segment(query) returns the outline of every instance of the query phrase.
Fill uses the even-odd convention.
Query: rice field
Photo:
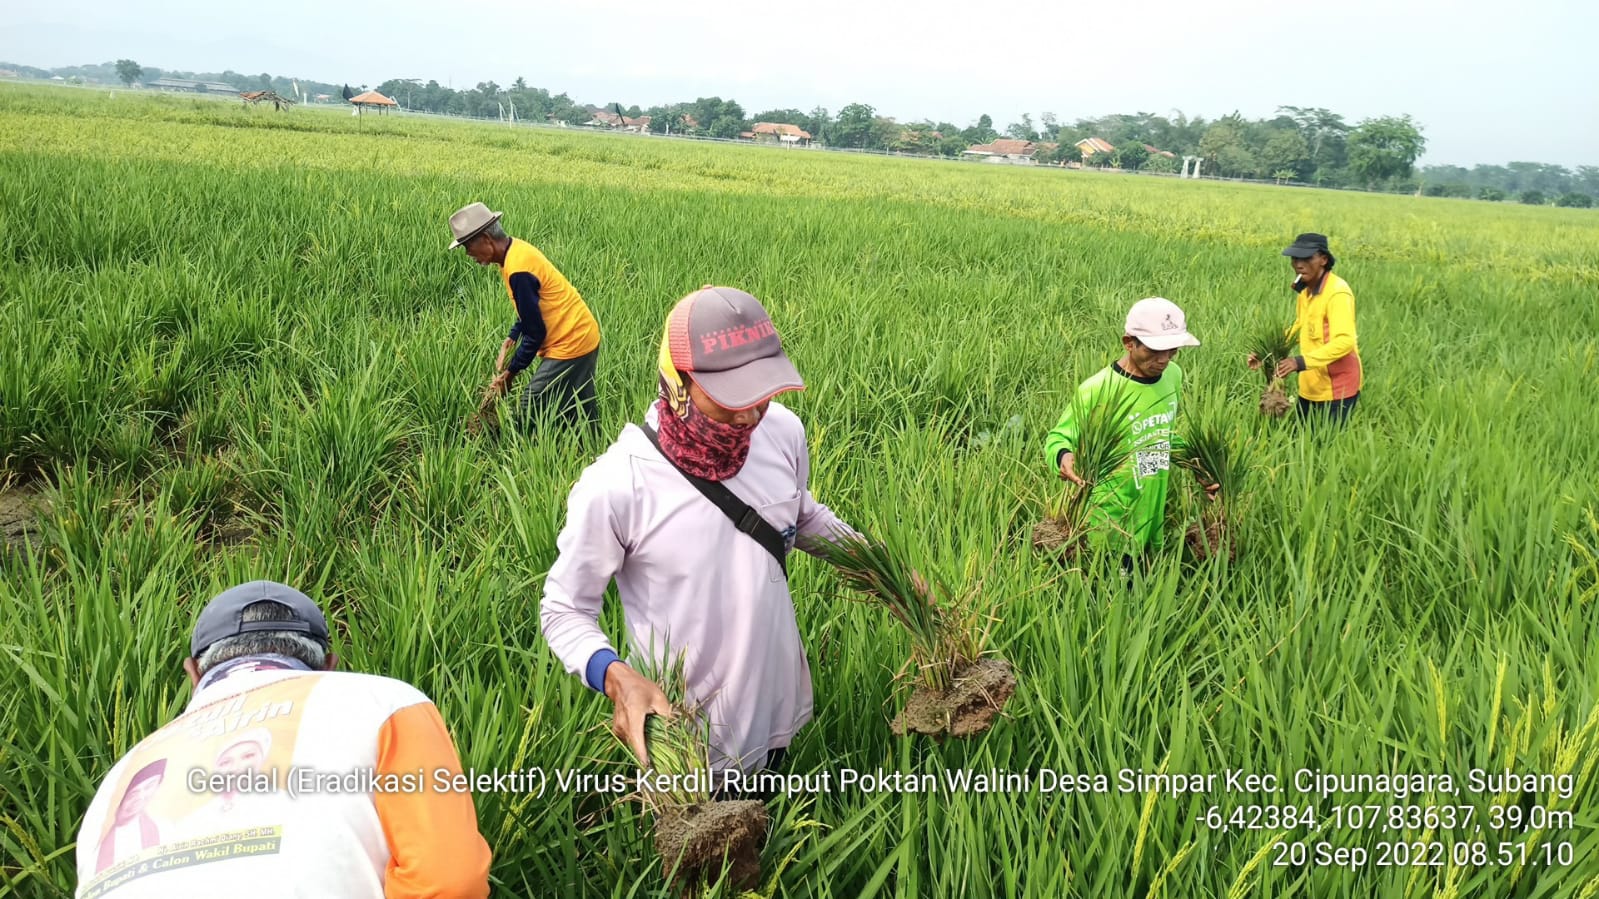
[[[197,606],[223,586],[260,576],[295,584],[326,603],[343,665],[408,680],[435,698],[470,769],[624,772],[628,754],[608,733],[609,703],[562,671],[538,634],[537,609],[570,483],[652,398],[659,324],[675,299],[706,282],[741,286],[765,301],[810,389],[785,400],[808,425],[814,493],[860,529],[910,535],[917,568],[955,584],[980,583],[993,649],[1013,664],[1020,686],[992,731],[967,741],[893,737],[887,724],[905,704],[910,641],[883,610],[851,598],[835,574],[809,556],[791,563],[793,593],[815,680],[816,715],[791,748],[787,770],[823,784],[774,801],[761,896],[1588,897],[1599,895],[1599,414],[1599,214],[1572,210],[764,149],[300,110],[284,113],[188,99],[0,86],[0,597],[0,897],[71,896],[75,832],[99,780],[121,754],[180,710],[190,693],[179,668]],[[1187,409],[1234,420],[1251,447],[1249,490],[1228,508],[1239,557],[1186,566],[1177,550],[1200,505],[1192,477],[1174,472],[1166,555],[1126,588],[1109,564],[1066,571],[1029,549],[1030,528],[1063,493],[1041,446],[1077,382],[1116,358],[1125,308],[1151,294],[1177,301],[1204,346],[1182,352]],[[601,321],[601,439],[483,439],[464,429],[511,317],[498,276],[447,250],[449,212],[481,198],[565,271]],[[498,896],[665,896],[644,815],[619,795],[552,791],[476,796]],[[1326,232],[1357,298],[1365,394],[1348,429],[1323,435],[1259,415],[1260,376],[1242,363],[1259,321],[1293,316],[1284,246],[1299,231]],[[1365,783],[1326,795],[1293,789],[1300,769],[1331,774],[1453,775],[1454,790],[1396,794]],[[1121,772],[1274,775],[1281,782],[1180,792],[1154,779],[1119,789]],[[1469,770],[1570,776],[1568,792],[1468,790]],[[993,793],[947,787],[951,771],[1026,773]],[[1472,823],[1402,818],[1388,828],[1392,807],[1472,807]],[[1107,776],[1105,791],[1046,789],[1049,773]],[[843,771],[907,775],[877,790],[842,786]],[[1312,827],[1249,806],[1315,806]],[[1359,866],[1318,859],[1318,846],[1371,853]],[[1384,826],[1355,826],[1342,808],[1379,806]]]

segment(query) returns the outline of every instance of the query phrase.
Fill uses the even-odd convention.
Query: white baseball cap
[[[1150,349],[1160,351],[1199,346],[1200,342],[1187,331],[1185,314],[1176,304],[1164,298],[1154,297],[1140,300],[1133,305],[1127,316],[1125,328],[1125,334],[1136,338]]]

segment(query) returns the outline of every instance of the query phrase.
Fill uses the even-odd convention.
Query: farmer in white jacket
[[[544,637],[565,668],[614,701],[613,731],[645,759],[644,722],[649,713],[671,714],[661,689],[621,659],[597,624],[604,592],[614,577],[621,600],[633,659],[665,671],[681,657],[689,704],[700,706],[710,723],[712,769],[738,769],[746,774],[777,767],[795,734],[812,716],[812,684],[786,577],[786,553],[795,546],[813,552],[822,541],[856,534],[810,494],[808,449],[801,420],[771,397],[804,386],[763,306],[752,296],[737,289],[707,286],[680,300],[668,315],[659,356],[660,399],[647,411],[643,428],[629,423],[609,449],[587,468],[569,495],[566,521],[557,543],[559,554],[546,581],[540,616]]]

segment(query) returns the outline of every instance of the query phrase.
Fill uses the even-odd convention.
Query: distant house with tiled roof
[[[1147,143],[1142,145],[1149,154],[1162,156],[1168,158],[1176,158],[1175,154],[1169,151],[1159,149]]]
[[[973,145],[964,151],[964,155],[977,157],[992,162],[1030,163],[1039,147],[1032,141],[1000,138],[986,144]]]
[[[1109,154],[1114,153],[1115,147],[1100,137],[1089,137],[1076,142],[1075,146],[1080,149],[1085,160],[1096,154]]]
[[[591,120],[585,124],[592,127],[640,133],[648,132],[651,116],[632,117],[618,114],[609,110],[591,110]]]
[[[785,123],[756,122],[748,134],[756,141],[772,142],[794,146],[808,146],[813,138],[810,133],[796,125]]]

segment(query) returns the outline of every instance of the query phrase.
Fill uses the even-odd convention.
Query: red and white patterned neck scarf
[[[659,445],[667,458],[685,472],[712,481],[721,481],[735,476],[747,460],[754,429],[758,423],[745,425],[721,423],[700,412],[691,399],[684,404],[684,415],[675,412],[664,394],[657,404]]]

